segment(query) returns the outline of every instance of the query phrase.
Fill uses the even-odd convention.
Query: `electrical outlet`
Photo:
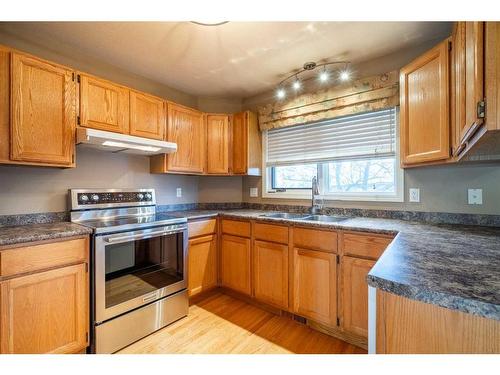
[[[409,191],[409,200],[410,202],[419,203],[420,201],[420,189],[418,188],[410,188]]]
[[[176,197],[182,197],[182,188],[177,188],[176,191]]]
[[[258,197],[258,188],[256,187],[252,187],[254,188],[250,188],[250,197]]]
[[[483,204],[482,199],[482,189],[468,189],[468,204],[474,205],[472,204],[481,205]]]

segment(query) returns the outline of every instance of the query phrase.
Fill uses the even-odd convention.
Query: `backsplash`
[[[435,224],[452,224],[500,227],[500,215],[476,214],[449,213],[441,212],[428,212],[397,210],[365,209],[326,207],[320,210],[320,214],[349,216],[354,217],[381,218],[420,222]],[[158,205],[157,208],[158,212],[163,212],[191,210],[217,210],[248,209],[303,213],[308,212],[311,206],[297,205],[269,204],[238,202],[224,202],[222,203],[193,203]],[[60,222],[63,221],[69,221],[69,212],[54,212],[50,213],[41,213],[14,215],[0,215],[0,227],[20,225]]]

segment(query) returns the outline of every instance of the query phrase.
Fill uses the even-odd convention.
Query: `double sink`
[[[281,213],[276,213],[262,214],[261,217],[273,218],[277,218],[297,220],[311,221],[324,222],[340,222],[348,219],[349,218],[344,216],[324,215],[303,214],[295,213],[283,213],[279,212]]]

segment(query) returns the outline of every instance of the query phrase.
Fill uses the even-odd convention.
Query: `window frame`
[[[400,146],[399,105],[396,108],[396,136],[395,141],[396,145],[395,154],[395,188],[396,192],[394,194],[380,193],[376,194],[368,193],[325,193],[327,188],[328,183],[324,177],[327,175],[326,170],[328,166],[327,162],[323,163],[316,163],[321,167],[318,167],[318,181],[320,186],[321,198],[326,201],[347,201],[370,202],[376,201],[381,202],[404,202],[404,171],[401,167],[400,158]],[[292,199],[312,199],[311,189],[289,188],[284,191],[279,191],[272,189],[273,167],[266,167],[267,161],[267,129],[263,134],[262,160],[263,164],[262,191],[262,198]]]

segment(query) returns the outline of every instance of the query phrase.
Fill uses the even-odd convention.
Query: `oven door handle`
[[[134,240],[144,238],[148,238],[153,236],[166,235],[175,234],[181,232],[178,230],[162,230],[160,231],[155,231],[147,233],[143,233],[132,235],[121,236],[113,237],[106,238],[105,241],[109,243],[119,242],[123,242],[129,240]]]

